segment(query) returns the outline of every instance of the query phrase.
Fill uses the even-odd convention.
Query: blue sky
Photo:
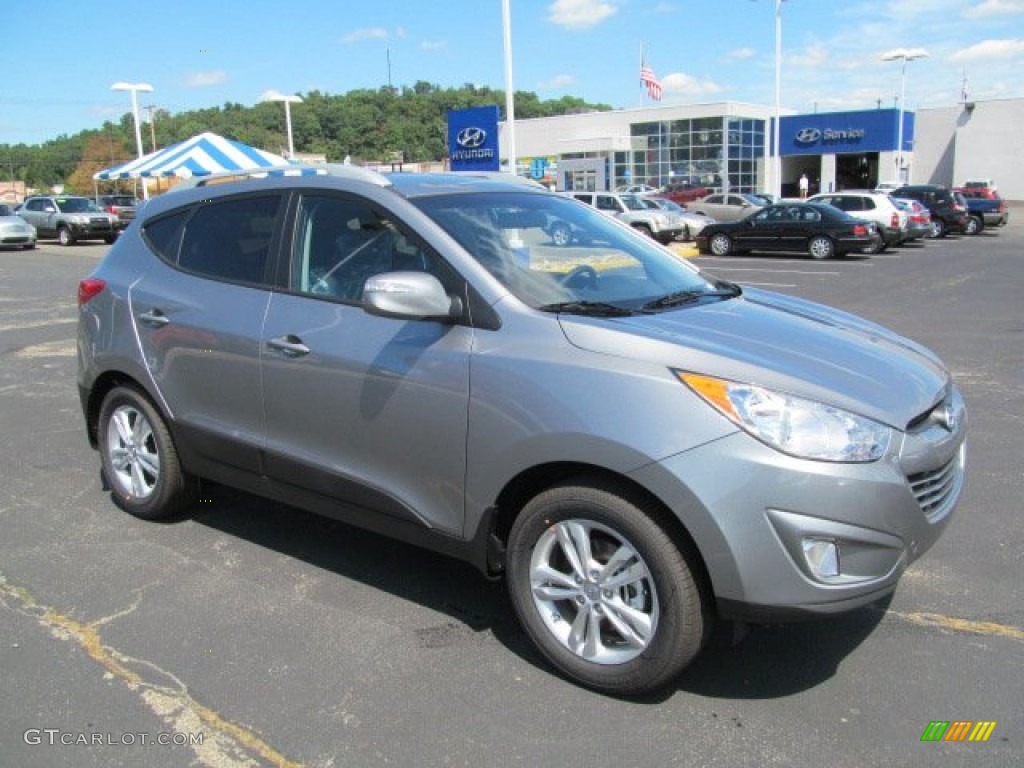
[[[456,87],[469,83],[504,88],[502,0],[295,0],[284,3],[265,0],[149,0],[144,3],[102,0],[59,0],[47,19],[25,6],[6,8],[0,30],[5,66],[0,85],[0,143],[36,143],[101,125],[130,111],[130,94],[109,90],[114,81],[147,82],[155,88],[139,100],[173,112],[238,103],[253,105],[269,90],[300,94],[314,89],[333,94],[388,84],[388,72],[395,87],[422,81]],[[544,99],[570,95],[620,108],[641,106],[640,48],[664,85],[663,104],[741,101],[772,105],[774,98],[774,0],[510,0],[514,88],[535,92]],[[908,64],[906,108],[949,106],[959,101],[964,75],[971,100],[1024,97],[1024,0],[785,0],[782,6],[783,33],[782,106],[800,111],[834,111],[896,105],[900,87],[900,64],[880,61],[880,54],[896,48],[925,48],[930,56]]]

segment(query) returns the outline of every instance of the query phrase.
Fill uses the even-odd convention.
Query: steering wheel
[[[596,288],[599,277],[597,270],[589,264],[582,264],[573,268],[560,279],[562,284],[571,287],[577,280],[581,283],[579,288]]]

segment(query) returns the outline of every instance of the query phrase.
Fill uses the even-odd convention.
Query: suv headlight
[[[757,386],[675,370],[677,378],[733,422],[759,440],[784,453],[800,458],[836,462],[869,462],[877,460],[884,455],[890,443],[892,431],[886,425],[832,406]]]

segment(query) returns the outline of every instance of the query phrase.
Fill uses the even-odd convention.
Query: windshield
[[[696,296],[723,296],[722,287],[647,237],[587,205],[562,196],[521,192],[466,194],[420,198],[413,201],[461,245],[518,298],[533,308],[588,314],[626,314],[636,311],[654,311],[686,303]],[[685,295],[687,300],[658,304],[658,300]]]
[[[98,212],[97,206],[90,200],[83,198],[56,198],[57,205],[63,213],[73,213]]]

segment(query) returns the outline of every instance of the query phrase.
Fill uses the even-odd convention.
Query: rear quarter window
[[[184,224],[188,211],[186,210],[148,222],[143,229],[143,236],[150,248],[159,256],[166,261],[176,264]]]

